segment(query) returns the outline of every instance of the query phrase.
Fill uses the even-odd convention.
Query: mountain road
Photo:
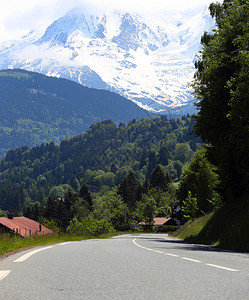
[[[29,249],[0,259],[0,299],[8,300],[35,299],[113,299],[187,299],[249,299],[249,253],[234,252],[201,245],[190,244],[164,234],[142,234],[140,235],[123,235],[107,239],[96,239],[77,242],[69,242]]]

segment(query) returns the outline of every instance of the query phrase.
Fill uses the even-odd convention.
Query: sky
[[[189,10],[193,10],[204,8],[210,4],[214,0],[7,0],[0,3],[0,44],[1,42],[17,38],[28,33],[32,30],[42,27],[48,27],[51,23],[71,10],[75,8],[93,12],[97,10],[108,10],[113,9],[132,10],[138,12],[150,14],[155,14],[165,12],[172,14],[183,13]]]

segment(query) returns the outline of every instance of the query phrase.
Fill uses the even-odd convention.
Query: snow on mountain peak
[[[44,33],[36,32],[13,43],[8,47],[0,46],[0,68],[20,68],[43,73],[47,75],[68,78],[90,87],[103,88],[116,92],[132,100],[142,107],[148,110],[165,113],[176,112],[185,113],[194,109],[191,104],[194,100],[189,89],[185,85],[192,80],[194,71],[193,61],[200,48],[200,38],[204,31],[211,31],[214,26],[214,22],[206,10],[188,16],[179,15],[169,19],[167,14],[155,17],[120,11],[114,11],[106,13],[88,14],[81,11],[73,10],[50,25]]]

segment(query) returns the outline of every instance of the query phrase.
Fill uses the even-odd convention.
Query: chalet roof
[[[1,224],[6,227],[13,231],[17,232],[20,235],[24,237],[28,237],[31,235],[35,235],[35,234],[39,235],[50,234],[54,234],[54,232],[34,221],[25,217],[15,217],[12,219],[10,219],[6,217],[0,217],[0,224]]]
[[[170,219],[171,221],[171,218],[161,217],[157,217],[153,219],[154,221],[153,225],[160,226],[158,225],[163,225],[169,221]],[[149,225],[143,221],[138,224],[140,225]]]

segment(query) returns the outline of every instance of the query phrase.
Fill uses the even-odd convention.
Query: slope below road
[[[1,299],[134,299],[247,299],[249,290],[248,280],[249,276],[249,254],[218,250],[205,246],[189,244],[165,235],[125,235],[105,240],[95,240],[58,244],[28,256],[30,250],[14,254],[0,261],[0,277]],[[23,260],[24,255],[27,259]]]

